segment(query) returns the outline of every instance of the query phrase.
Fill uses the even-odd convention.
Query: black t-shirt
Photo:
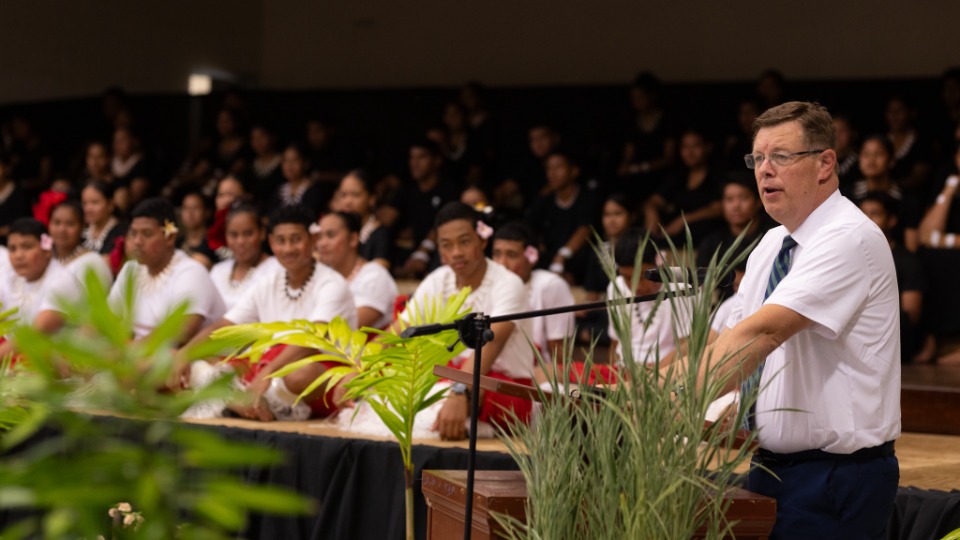
[[[910,252],[899,245],[895,245],[892,250],[898,287],[900,293],[911,291],[919,291],[923,292],[926,288],[925,278],[920,260],[916,254]]]
[[[681,212],[689,213],[703,208],[721,200],[722,196],[721,177],[710,170],[699,186],[689,190],[687,184],[688,170],[682,170],[670,176],[662,183],[657,193],[667,202],[667,206],[661,211],[661,217],[664,222],[668,222],[673,219],[680,216]]]
[[[422,191],[416,184],[410,183],[402,185],[389,205],[395,208],[400,214],[395,230],[411,229],[414,246],[419,245],[433,227],[437,211],[445,204],[458,199],[459,193],[454,182],[441,178],[434,187],[426,192]]]
[[[597,215],[597,205],[595,196],[589,190],[581,189],[573,203],[568,208],[562,208],[556,204],[556,196],[552,194],[538,198],[526,215],[526,220],[530,226],[540,233],[544,242],[545,250],[541,260],[548,263],[565,244],[579,227],[594,225]]]
[[[737,237],[726,226],[704,237],[697,247],[696,252],[696,266],[703,268],[709,266],[711,259],[716,252],[718,261],[722,258],[725,252],[732,247]],[[748,249],[755,245],[754,241],[760,238],[770,227],[769,221],[763,216],[757,216],[761,224],[754,234],[745,236],[731,256],[730,260],[743,253],[749,256]],[[732,285],[720,290],[721,298],[729,297],[733,293]],[[741,265],[745,265],[746,257],[741,261]]]
[[[181,242],[179,247],[189,255],[196,253],[197,254],[203,255],[209,259],[212,265],[220,262],[220,258],[214,250],[210,246],[205,236],[204,238],[198,245],[188,245],[185,241]]]
[[[31,216],[30,207],[25,193],[15,184],[10,184],[14,186],[13,190],[7,198],[2,202],[0,202],[0,227],[9,225],[14,221],[20,218]]]
[[[329,195],[324,185],[314,182],[305,190],[299,201],[300,204],[310,209],[315,215],[319,215],[327,210],[329,199]],[[264,208],[264,212],[268,216],[276,209],[283,205],[284,201],[281,195],[281,190],[284,184],[282,184],[274,190],[272,197]]]
[[[384,259],[388,261],[392,261],[392,238],[389,231],[386,227],[378,226],[370,235],[365,242],[361,243],[358,248],[360,256],[369,261],[377,259]]]

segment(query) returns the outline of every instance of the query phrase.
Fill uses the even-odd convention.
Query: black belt
[[[797,462],[814,461],[858,461],[869,460],[894,455],[894,441],[888,441],[878,446],[861,449],[849,454],[840,454],[827,452],[817,449],[781,454],[760,448],[755,455],[755,459],[762,464],[781,465]]]

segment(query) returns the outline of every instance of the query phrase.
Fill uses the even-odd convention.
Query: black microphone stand
[[[495,338],[491,328],[491,324],[572,312],[605,309],[609,306],[625,305],[656,300],[661,294],[664,298],[694,296],[697,289],[691,284],[691,288],[640,296],[627,297],[619,299],[522,312],[494,317],[487,316],[482,313],[470,313],[458,320],[448,324],[432,324],[408,327],[400,335],[405,338],[434,334],[453,329],[457,330],[459,339],[465,346],[475,350],[469,415],[470,419],[466,497],[465,501],[464,540],[471,539],[477,431],[479,404],[482,347]]]

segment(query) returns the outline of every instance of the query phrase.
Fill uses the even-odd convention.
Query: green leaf
[[[244,527],[246,522],[246,517],[244,511],[236,506],[229,504],[223,500],[220,493],[212,493],[202,497],[194,504],[193,511],[221,528],[231,531],[237,531]]]
[[[245,484],[241,482],[226,480],[220,480],[208,486],[209,491],[222,499],[247,509],[274,514],[287,515],[301,515],[315,512],[315,501],[284,489],[270,486]]]

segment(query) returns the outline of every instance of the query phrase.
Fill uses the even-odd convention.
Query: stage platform
[[[269,471],[250,471],[249,481],[278,483],[295,487],[319,499],[323,506],[320,515],[299,520],[282,519],[265,516],[254,519],[245,538],[402,538],[403,501],[401,468],[395,444],[384,438],[360,436],[339,430],[330,421],[264,424],[246,420],[226,419],[200,422],[238,439],[261,442],[285,451],[289,456],[288,466]],[[901,478],[896,511],[892,517],[887,538],[901,540],[938,539],[951,530],[960,527],[960,490],[960,453],[960,437],[931,434],[905,433],[895,446],[901,468]],[[467,442],[419,440],[414,451],[418,480],[423,469],[463,469],[466,465]],[[502,442],[495,440],[481,440],[478,444],[479,468],[502,470],[516,469]],[[425,505],[418,489],[417,496],[418,538],[425,538]]]

